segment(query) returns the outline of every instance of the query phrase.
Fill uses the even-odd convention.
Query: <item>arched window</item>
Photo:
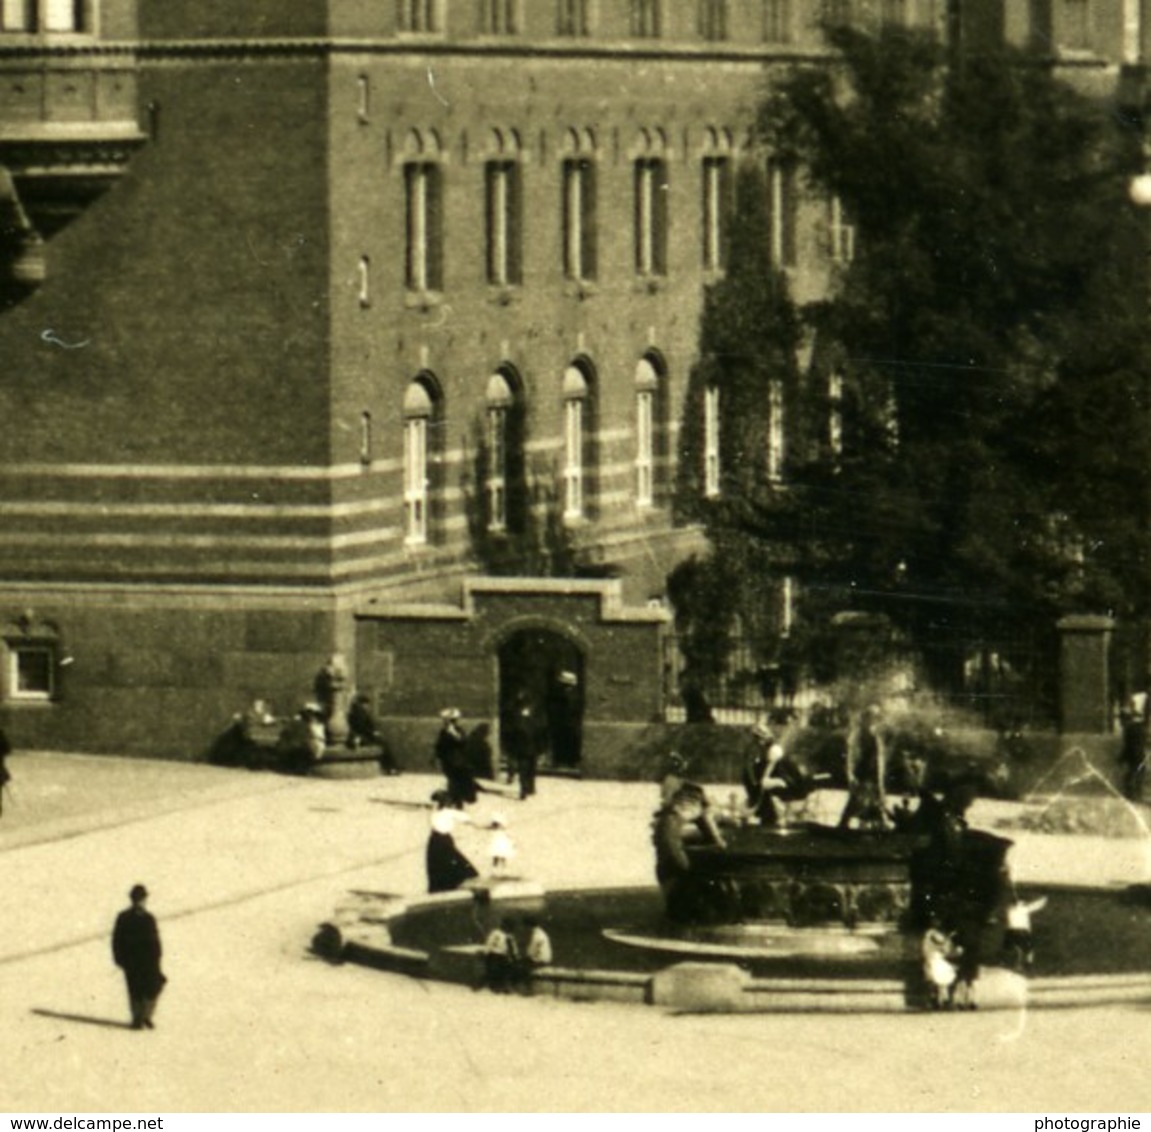
[[[704,495],[709,498],[719,497],[721,484],[720,439],[720,394],[717,386],[712,385],[706,388],[704,396]]]
[[[569,520],[582,518],[585,514],[585,450],[588,440],[588,419],[589,385],[586,375],[578,366],[572,365],[565,370],[563,381],[563,414],[564,436],[563,459],[563,516]]]
[[[514,130],[496,130],[493,135],[490,157],[485,163],[486,247],[487,278],[489,283],[502,287],[516,286],[522,282],[522,184],[519,137]]]
[[[411,162],[404,166],[406,205],[406,280],[408,289],[417,292],[438,291],[442,289],[442,176],[440,166],[434,162]]]
[[[652,507],[655,502],[657,443],[660,413],[660,376],[651,359],[645,356],[638,363],[635,376],[636,398],[636,452],[635,459],[636,481],[636,504],[640,507]]]
[[[510,419],[515,399],[513,391],[504,374],[497,372],[489,378],[486,395],[488,465],[486,490],[488,529],[495,531],[506,531],[508,524],[508,504]]]
[[[778,381],[772,381],[769,386],[768,425],[767,468],[768,477],[775,482],[782,479],[785,450],[784,402],[782,384]]]
[[[640,130],[634,152],[634,212],[635,266],[637,274],[647,278],[664,276],[667,271],[668,217],[667,201],[668,193],[668,168],[666,160],[666,142],[660,130]]]
[[[356,80],[357,100],[357,119],[362,125],[370,122],[371,102],[371,89],[370,80],[367,75],[359,75]]]
[[[706,271],[721,271],[727,267],[730,222],[733,206],[732,140],[728,131],[713,128],[706,131],[702,167],[702,264]]]
[[[365,309],[371,305],[371,294],[370,259],[366,254],[360,257],[357,269],[357,287],[360,306]]]
[[[373,444],[372,417],[370,412],[364,410],[361,414],[360,429],[360,461],[365,467],[371,464],[373,457]]]
[[[429,443],[430,427],[435,411],[435,403],[432,392],[424,381],[418,379],[409,383],[403,402],[404,426],[403,483],[404,523],[405,542],[410,545],[422,545],[428,542],[429,480]]]
[[[567,135],[562,170],[562,237],[563,269],[565,278],[578,282],[595,280],[597,272],[597,173],[595,136],[592,132],[571,130]]]
[[[828,376],[828,446],[833,460],[837,461],[842,457],[844,450],[844,379],[841,371],[833,369]]]

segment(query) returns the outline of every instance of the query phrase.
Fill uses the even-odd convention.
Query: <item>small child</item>
[[[954,995],[957,971],[952,960],[958,955],[954,939],[940,927],[937,919],[933,917],[921,941],[921,950],[924,977],[927,984],[930,1008],[936,1010],[951,1007]]]
[[[1007,908],[1005,913],[1006,927],[1003,943],[1004,951],[1011,962],[1013,969],[1022,972],[1029,970],[1034,960],[1034,946],[1031,927],[1031,916],[1046,906],[1048,898],[1042,897],[1029,903],[1017,897]]]
[[[524,924],[528,929],[528,936],[525,951],[525,957],[529,969],[534,969],[550,965],[553,961],[553,953],[551,941],[546,931],[540,923],[533,919],[527,919]]]
[[[504,918],[499,925],[491,930],[485,942],[484,953],[485,985],[495,993],[508,993],[512,988],[515,981],[519,965],[518,947],[515,938],[515,922],[509,918]]]
[[[507,830],[506,819],[501,815],[495,814],[491,821],[492,832],[489,844],[489,854],[491,859],[492,875],[497,876],[503,876],[507,874],[508,867],[515,856],[515,845]]]

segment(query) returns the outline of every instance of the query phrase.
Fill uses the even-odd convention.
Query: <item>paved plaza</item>
[[[437,780],[430,774],[338,781],[149,761],[23,753],[9,760],[14,779],[0,824],[0,864],[8,896],[0,936],[0,1108],[10,1112],[391,1111],[1145,1111],[1151,1108],[1151,1001],[1054,1011],[987,1011],[972,1014],[673,1016],[654,1008],[503,997],[317,960],[307,949],[314,930],[349,889],[408,894],[422,892],[427,797]],[[648,821],[658,793],[653,785],[545,779],[531,802],[482,796],[476,814],[505,813],[519,848],[521,871],[550,888],[646,884],[652,876]],[[130,1031],[122,978],[110,959],[111,924],[135,881],[146,882],[162,930],[168,978],[154,1033]],[[1012,856],[1020,880],[1062,878],[1127,883],[1149,879],[1146,842],[1022,835]],[[1007,804],[980,802],[973,813],[975,823],[993,826]],[[469,849],[482,861],[486,834],[476,831]]]

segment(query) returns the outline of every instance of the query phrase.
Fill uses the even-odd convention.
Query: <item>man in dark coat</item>
[[[1123,770],[1123,781],[1122,786],[1124,797],[1133,802],[1141,802],[1146,773],[1148,738],[1148,731],[1142,704],[1137,697],[1133,697],[1133,703],[1121,713],[1121,744],[1119,760]]]
[[[540,746],[540,726],[536,710],[528,693],[522,690],[516,696],[507,716],[504,745],[509,765],[509,775],[513,772],[519,779],[520,797],[523,801],[536,793],[536,772]]]
[[[167,981],[160,968],[162,950],[156,920],[145,907],[148,895],[146,888],[138,883],[130,891],[130,907],[121,912],[116,919],[112,939],[113,961],[124,971],[129,997],[133,1029],[154,1028],[153,1017],[157,999]]]
[[[558,767],[576,768],[580,765],[582,754],[582,728],[583,706],[582,693],[577,675],[569,669],[559,672],[549,694],[549,720],[553,764]]]

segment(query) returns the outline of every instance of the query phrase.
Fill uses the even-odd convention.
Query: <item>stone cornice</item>
[[[761,44],[738,45],[727,43],[675,43],[659,41],[524,40],[484,39],[462,41],[431,37],[401,37],[375,38],[318,37],[312,38],[157,40],[118,45],[120,49],[134,52],[144,62],[183,58],[231,58],[281,56],[310,56],[323,57],[348,54],[366,54],[412,56],[458,56],[480,58],[552,58],[596,60],[683,62],[704,64],[731,63],[762,65],[766,63],[802,63],[828,58],[830,51],[821,47],[774,46]]]
[[[46,58],[54,60],[65,60],[97,58],[104,59],[121,59],[127,64],[133,63],[139,45],[131,42],[109,42],[89,38],[46,41],[42,39],[26,38],[11,40],[0,38],[0,63],[13,59],[41,60]]]

